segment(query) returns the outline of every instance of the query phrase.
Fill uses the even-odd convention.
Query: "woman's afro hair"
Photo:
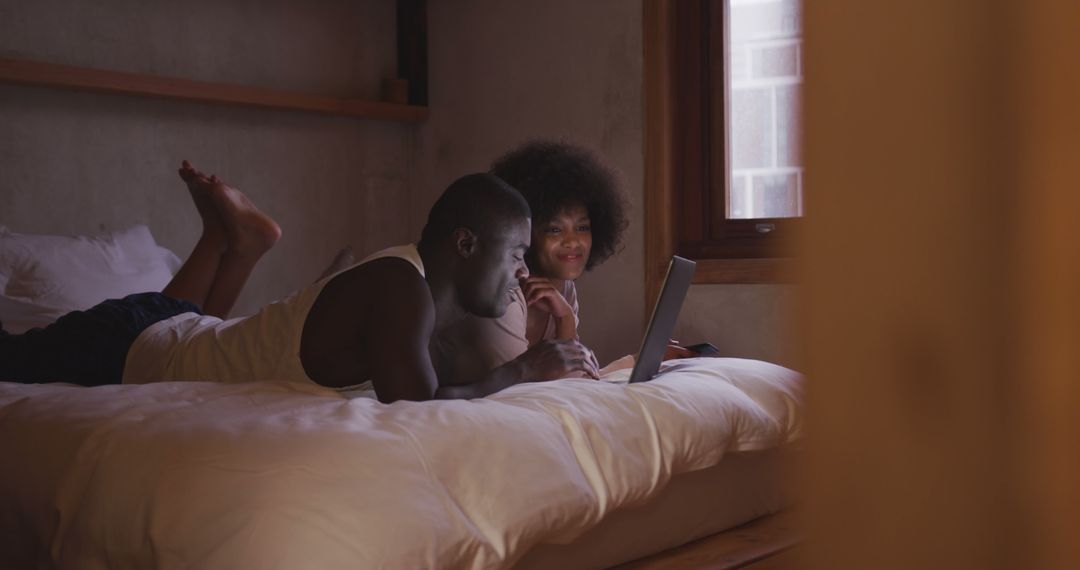
[[[543,140],[532,140],[496,159],[489,171],[518,190],[526,199],[532,211],[533,227],[546,224],[567,208],[582,204],[587,210],[591,223],[593,243],[586,269],[590,270],[604,262],[620,249],[625,230],[628,226],[627,201],[613,172],[599,161],[591,150],[572,144]]]

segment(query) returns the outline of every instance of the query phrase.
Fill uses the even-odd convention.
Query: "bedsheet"
[[[572,379],[519,385],[486,398],[466,401],[380,403],[367,398],[348,399],[318,386],[253,382],[248,384],[170,383],[94,387],[0,384],[0,551],[0,567],[125,568],[494,568],[508,567],[536,543],[569,543],[617,508],[647,503],[674,474],[715,466],[728,451],[769,449],[798,439],[802,429],[802,378],[791,370],[765,362],[736,359],[690,359],[665,363],[660,376],[648,383],[625,385],[625,370],[599,381]]]

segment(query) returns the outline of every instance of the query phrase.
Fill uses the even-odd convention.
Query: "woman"
[[[514,291],[514,301],[502,318],[486,319],[469,316],[431,342],[432,359],[440,377],[472,377],[512,360],[531,346],[544,341],[578,338],[578,303],[575,281],[587,271],[597,267],[617,252],[628,224],[626,199],[613,173],[599,161],[591,151],[575,145],[549,141],[532,141],[506,154],[493,163],[491,172],[520,191],[532,210],[532,244],[525,257],[531,275],[520,281],[520,289]]]

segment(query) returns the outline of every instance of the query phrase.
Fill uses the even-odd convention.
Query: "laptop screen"
[[[675,324],[696,268],[696,263],[678,256],[673,256],[666,275],[663,287],[655,305],[651,319],[636,360],[629,382],[639,382],[651,380],[657,373],[664,354],[674,329]]]

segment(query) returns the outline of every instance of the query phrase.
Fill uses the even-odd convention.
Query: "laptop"
[[[663,287],[655,305],[651,319],[629,379],[629,383],[649,381],[656,376],[667,346],[671,339],[675,324],[695,271],[696,262],[677,256],[673,256],[668,268]]]

